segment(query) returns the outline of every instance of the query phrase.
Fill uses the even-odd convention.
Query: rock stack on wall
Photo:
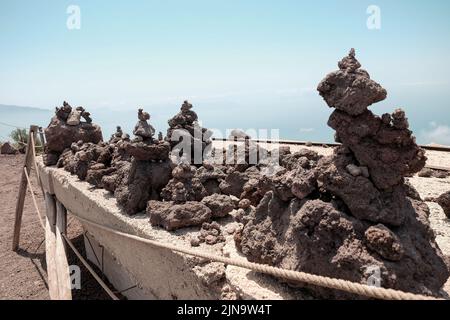
[[[322,157],[309,153],[289,155],[281,159],[286,171],[269,181],[270,188],[256,208],[244,220],[244,227],[236,237],[237,244],[249,260],[289,269],[349,280],[366,284],[379,284],[383,287],[417,293],[438,295],[449,274],[428,222],[429,209],[414,189],[405,182],[404,178],[421,170],[426,162],[424,151],[417,146],[404,112],[398,108],[391,114],[385,114],[380,117],[368,110],[369,106],[384,99],[388,93],[361,68],[353,50],[339,64],[339,70],[329,74],[318,86],[318,91],[330,107],[335,108],[327,124],[336,130],[336,135],[342,146],[335,149],[334,156]],[[320,297],[348,298],[346,293],[314,287],[308,287]]]

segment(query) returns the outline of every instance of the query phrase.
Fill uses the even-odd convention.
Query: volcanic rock
[[[160,195],[161,191],[167,184],[170,178],[171,169],[171,165],[169,161],[159,162],[154,162],[134,160],[131,163],[127,162],[123,163],[122,165],[112,177],[102,181],[106,188],[113,192],[118,204],[122,206],[127,214],[132,215],[136,214],[145,209],[149,200],[161,200]]]
[[[319,84],[318,89],[319,93],[325,100],[329,106],[342,111],[350,115],[355,116],[364,113],[367,109],[367,107],[386,98],[387,94],[386,90],[370,78],[369,74],[364,69],[359,69],[360,65],[356,59],[354,50],[351,50],[348,56],[342,59],[338,65],[340,70],[331,73]]]
[[[208,163],[204,162],[203,166],[200,167],[196,170],[195,175],[203,185],[207,191],[208,195],[219,194],[221,193],[220,187],[220,183],[226,178],[226,174],[219,166],[215,166]]]
[[[243,200],[239,201],[239,205],[238,205],[240,209],[245,209],[243,210],[250,208],[251,204],[250,200],[246,199],[241,199]]]
[[[207,223],[209,222],[204,222],[201,227],[200,234],[198,237],[201,243],[205,243],[208,245],[213,245],[220,242],[224,242],[225,240],[220,226],[217,222]]]
[[[80,110],[72,110],[72,111],[69,116],[67,120],[67,125],[72,126],[78,126],[81,122],[81,117],[82,111]]]
[[[200,239],[196,236],[191,236],[190,239],[190,243],[192,247],[196,247],[200,246]]]
[[[211,220],[212,214],[210,209],[201,203],[192,201],[187,202],[183,204],[176,204],[172,202],[152,201],[148,201],[147,213],[150,217],[150,221],[153,226],[160,226],[169,231],[175,230],[186,227],[199,225],[203,223]]]
[[[171,144],[172,154],[177,157],[188,159],[188,162],[194,164],[202,164],[205,155],[211,152],[211,140],[212,132],[206,128],[202,128],[198,123],[198,115],[192,110],[192,104],[185,100],[182,106],[180,112],[168,121],[169,127],[166,139]]]
[[[91,172],[88,182],[98,187],[102,187],[101,179],[104,175],[108,175],[115,171],[115,168],[110,168],[111,161],[112,157],[113,149],[110,145],[102,142],[98,144],[88,143],[83,143],[83,141],[79,141],[76,143],[72,143],[71,147],[64,151],[59,158],[56,164],[59,168],[64,167],[65,170],[73,174],[77,175],[80,180],[86,180],[86,179],[90,170]]]
[[[44,161],[46,165],[55,165],[61,153],[72,145],[72,143],[80,141],[85,142],[90,142],[95,144],[103,140],[101,128],[97,125],[87,122],[80,122],[75,125],[69,125],[67,122],[72,112],[71,106],[65,101],[61,108],[56,108],[56,114],[52,119],[48,127],[44,131],[46,139],[46,145],[45,152]],[[81,115],[86,111],[74,110]]]
[[[309,151],[283,155],[280,163],[284,168],[271,177],[263,177],[258,190],[267,192],[254,210],[239,209],[235,218],[244,225],[234,236],[237,248],[251,261],[269,265],[367,284],[376,270],[382,287],[437,296],[450,275],[428,222],[429,210],[414,188],[404,181],[404,177],[420,171],[425,163],[424,151],[418,147],[410,130],[405,113],[399,109],[380,118],[368,110],[368,106],[385,98],[387,93],[382,87],[371,79],[366,71],[362,70],[353,50],[339,64],[340,70],[328,75],[319,85],[318,90],[330,107],[337,108],[330,117],[328,124],[334,129],[343,146],[335,148],[333,156],[323,157]],[[332,298],[356,298],[347,293],[311,286],[307,286],[316,296]],[[305,286],[299,283],[290,286]]]
[[[440,170],[436,170],[428,168],[423,168],[418,174],[419,177],[432,178],[444,179],[450,176],[450,173],[446,171]]]
[[[185,201],[200,201],[209,194],[206,190],[199,179],[195,176],[196,168],[185,162],[184,162],[172,169],[172,178],[162,190],[161,193],[161,198],[167,201],[176,201],[178,202],[177,198],[180,193],[180,191],[184,192]],[[184,187],[182,188],[180,187],[180,183]]]
[[[135,126],[133,133],[136,137],[136,142],[144,141],[153,142],[153,137],[155,133],[155,129],[146,121],[150,121],[150,115],[146,112],[143,111],[143,109],[139,109],[138,112],[138,121],[136,125]]]
[[[447,217],[450,218],[450,191],[439,196],[436,200],[436,201],[442,208]]]
[[[353,158],[349,155],[339,153],[332,156],[323,158],[319,163],[319,167],[318,182],[321,187],[342,199],[350,210],[351,214],[359,219],[369,220],[375,223],[383,223],[396,226],[401,225],[404,220],[404,212],[409,205],[405,198],[406,194],[405,188],[401,185],[396,186],[390,191],[383,191],[378,190],[371,180],[363,176],[354,176],[347,171],[347,167],[353,164]]]
[[[343,212],[337,204],[325,202],[321,200],[294,199],[289,202],[283,201],[270,191],[251,215],[240,234],[236,234],[237,245],[250,261],[301,271],[363,283],[367,283],[371,274],[369,270],[377,268],[380,272],[382,286],[416,293],[437,294],[449,275],[440,253],[436,248],[436,244],[430,227],[421,223],[428,216],[427,207],[411,200],[411,209],[406,212],[407,217],[405,223],[394,234],[384,226],[372,226],[367,222],[355,218]],[[330,298],[351,298],[348,294],[323,288],[307,286],[318,296]],[[290,283],[294,286],[303,285]]]
[[[235,209],[234,203],[230,196],[218,194],[213,194],[202,199],[201,203],[202,203],[211,209],[213,217],[215,217],[219,218],[227,216],[229,213]]]
[[[164,141],[154,141],[154,144],[148,144],[144,142],[125,143],[124,147],[127,153],[132,156],[137,160],[168,160],[170,151],[170,144]]]
[[[1,146],[0,150],[0,154],[10,155],[14,155],[19,153],[19,151],[15,148],[8,142],[4,142]]]
[[[117,126],[116,128],[116,132],[112,135],[109,141],[110,144],[115,144],[122,140],[124,136],[124,134],[120,126]]]
[[[416,143],[411,131],[407,129],[398,129],[394,127],[392,123],[386,124],[377,116],[368,110],[357,116],[352,116],[341,111],[335,110],[328,121],[329,126],[336,130],[342,143],[352,151],[361,166],[366,166],[370,172],[370,176],[377,188],[387,190],[396,185],[403,183],[403,178],[420,171],[424,166],[426,161],[425,152]]]
[[[404,250],[402,245],[398,237],[390,230],[386,226],[379,224],[380,225],[373,226],[367,229],[365,233],[365,239],[367,247],[371,250],[375,251],[382,257],[387,260],[394,261],[399,261],[403,258],[404,254]]]

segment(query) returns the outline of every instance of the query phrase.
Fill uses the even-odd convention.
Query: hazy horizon
[[[7,125],[27,128],[32,124],[36,124],[45,128],[54,114],[54,109],[48,109],[16,106],[14,111],[4,109],[5,105],[0,104],[0,141],[9,140],[9,134],[14,128]],[[222,118],[227,115],[227,112],[210,111],[199,115],[202,126],[220,131],[223,137],[226,137],[228,131],[235,128],[247,130],[260,129],[269,130],[269,134],[268,138],[270,138],[270,129],[276,128],[272,125],[280,121],[288,121],[290,120],[282,117],[278,119],[269,118],[265,119],[264,113],[258,116],[259,124],[265,123],[273,126],[248,126],[246,119],[238,118],[239,121],[234,121],[233,117],[226,119]],[[309,141],[329,143],[334,142],[334,131],[327,126],[328,115],[333,111],[327,106],[318,118],[316,114],[313,122],[321,124],[319,129],[305,126],[297,130],[294,125],[281,127],[279,130],[279,139],[290,140]],[[113,112],[106,108],[94,109],[91,110],[94,123],[99,124],[102,128],[104,139],[109,139],[110,135],[114,132],[117,125],[121,126],[123,130],[131,135],[134,127],[137,121],[137,109],[135,108],[117,110]],[[439,144],[450,145],[450,141],[440,138],[450,135],[445,126],[438,125],[437,123],[430,123],[428,129],[417,130],[413,125],[411,128],[417,138],[418,143],[423,144],[437,143]],[[152,116],[151,122],[157,131],[161,131],[165,135],[168,127],[167,121],[179,111],[179,106],[174,106],[167,107],[165,113],[158,113],[157,116]],[[268,115],[274,111],[270,108],[266,111]],[[311,123],[312,118],[304,118],[306,121]],[[225,126],[234,122],[235,126]],[[296,118],[289,121],[296,121]],[[194,108],[195,112],[199,108]],[[204,121],[205,118],[210,121]]]

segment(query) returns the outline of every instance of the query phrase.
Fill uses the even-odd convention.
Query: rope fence
[[[43,230],[45,230],[45,227],[42,216],[38,207],[34,192],[33,187],[31,183],[30,178],[27,171],[25,167],[24,168],[24,174],[26,178],[27,182],[27,185],[32,198],[33,204],[35,208],[35,211],[38,217],[38,219]],[[38,171],[36,168],[36,172]]]
[[[26,129],[26,128],[18,126],[15,125],[2,122],[0,122],[0,126],[1,125],[13,128],[20,129]]]
[[[114,293],[98,275],[84,258],[67,236],[63,233],[61,233],[61,234],[63,238],[75,254],[94,278],[100,285],[110,297],[114,300],[120,300]]]
[[[375,287],[353,282],[301,272],[273,267],[266,265],[251,262],[241,259],[234,259],[190,249],[156,241],[125,233],[80,217],[76,216],[78,220],[92,226],[113,234],[126,238],[150,245],[157,248],[165,249],[216,262],[227,264],[278,277],[288,280],[301,282],[309,284],[343,291],[367,297],[385,300],[436,300],[437,298],[421,295],[409,293],[397,290]]]
[[[77,219],[93,227],[118,236],[149,245],[156,248],[171,250],[171,251],[208,260],[251,270],[256,272],[273,276],[291,281],[301,282],[307,284],[337,290],[370,298],[385,300],[444,300],[439,298],[405,292],[398,290],[376,287],[344,280],[302,272],[274,267],[267,265],[250,262],[246,260],[230,258],[193,249],[160,242],[137,236],[132,234],[126,233],[78,216],[71,212]],[[105,290],[114,300],[118,299],[116,295],[112,292],[98,275],[93,270],[64,233],[61,234],[63,238],[94,277]],[[41,217],[32,189],[31,182],[26,172],[27,182],[33,197],[33,201],[37,214]],[[33,162],[38,172],[38,168],[34,151],[33,152]],[[32,149],[34,150],[34,139],[31,142]],[[40,178],[38,173],[38,181],[41,183]],[[43,227],[41,218],[40,221]]]

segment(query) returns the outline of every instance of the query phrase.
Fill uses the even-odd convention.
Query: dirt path
[[[49,299],[48,293],[45,254],[44,234],[38,220],[29,192],[26,197],[20,242],[20,250],[16,253],[11,250],[12,233],[14,222],[14,215],[19,183],[24,161],[24,155],[14,156],[0,155],[0,299]],[[97,299],[110,299],[103,290],[81,264],[73,253],[69,250],[69,264],[78,264],[81,269],[82,290],[73,290],[74,300]],[[81,226],[69,216],[68,221],[68,235],[75,244],[78,250],[84,254],[84,246]],[[43,197],[36,180],[35,173],[32,172],[31,177],[35,190],[34,190],[41,212],[45,212]]]

